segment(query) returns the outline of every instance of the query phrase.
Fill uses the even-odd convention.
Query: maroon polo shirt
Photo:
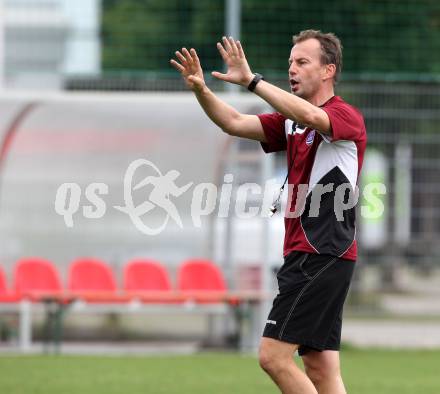
[[[355,207],[344,210],[338,201],[345,205],[348,201],[348,193],[353,193],[357,184],[363,160],[367,140],[364,119],[359,110],[345,102],[338,96],[334,96],[321,107],[329,116],[332,131],[330,136],[308,127],[304,127],[278,113],[264,114],[258,115],[263,127],[267,142],[261,144],[265,153],[286,151],[287,169],[293,165],[289,175],[289,195],[285,218],[284,256],[295,250],[312,253],[327,254],[351,260],[356,260],[357,254],[356,240]],[[320,194],[319,210],[316,209],[316,200],[312,196]],[[299,185],[306,185],[301,187],[303,192],[298,193]]]

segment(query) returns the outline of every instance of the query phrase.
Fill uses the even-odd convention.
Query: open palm
[[[216,71],[212,72],[213,76],[224,81],[246,86],[249,84],[253,77],[253,75],[251,71],[240,42],[235,40],[231,37],[227,38],[223,36],[223,46],[220,42],[216,44],[221,55],[227,66],[227,74],[220,73]]]
[[[179,61],[172,59],[170,61],[171,65],[178,71],[180,72],[186,84],[190,89],[194,91],[198,91],[202,90],[205,84],[203,73],[198,56],[194,48],[189,51],[185,48],[182,48],[182,52],[178,51],[175,52],[176,56]]]

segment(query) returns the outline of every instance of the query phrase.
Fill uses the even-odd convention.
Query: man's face
[[[313,38],[295,44],[292,49],[289,60],[289,80],[292,93],[304,99],[309,100],[314,96],[321,87],[325,73],[326,66],[321,64],[321,49],[319,41]]]

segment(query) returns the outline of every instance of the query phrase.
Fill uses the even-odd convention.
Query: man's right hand
[[[182,48],[182,51],[176,51],[175,53],[178,61],[171,59],[170,62],[175,69],[180,72],[188,88],[195,92],[195,93],[200,92],[204,89],[206,85],[204,79],[203,72],[200,63],[199,59],[196,52],[193,48],[189,51],[185,48]]]

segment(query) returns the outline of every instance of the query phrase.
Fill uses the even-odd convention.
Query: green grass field
[[[0,392],[7,394],[122,394],[166,394],[234,394],[274,394],[279,392],[270,380],[259,368],[255,357],[220,353],[209,353],[191,356],[141,357],[51,356],[0,356]],[[362,350],[347,349],[342,352],[343,374],[349,394],[440,394],[440,351],[406,351]]]

